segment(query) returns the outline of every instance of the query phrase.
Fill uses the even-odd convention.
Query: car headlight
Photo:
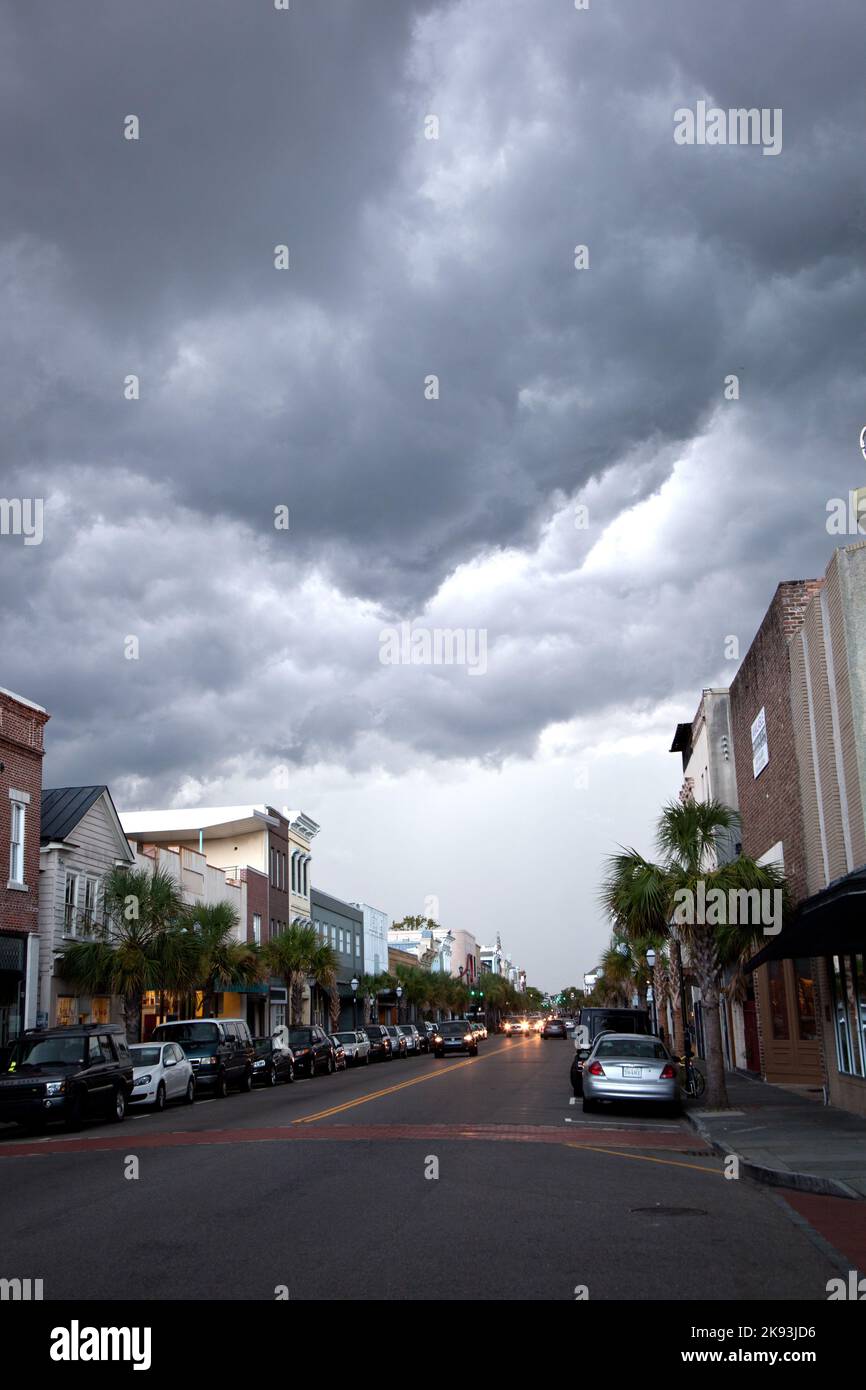
[[[66,1080],[48,1082],[46,1085],[46,1096],[56,1096],[64,1093],[66,1089]]]
[[[135,1087],[142,1087],[150,1085],[152,1082],[152,1076],[148,1074],[135,1079],[134,1084]]]
[[[264,1068],[266,1064],[264,1059],[256,1060],[253,1064],[254,1069],[260,1069]]]
[[[203,1057],[199,1059],[199,1066],[213,1066],[217,1064],[217,1059],[214,1057]]]

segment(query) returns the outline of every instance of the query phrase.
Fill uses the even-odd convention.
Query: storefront
[[[866,1116],[866,919],[866,866],[831,883],[826,889],[803,902],[792,924],[750,962],[748,968],[767,967],[756,971],[756,979],[767,976],[761,1000],[765,1055],[770,1031],[770,1045],[781,1046],[790,1041],[795,1030],[801,1039],[805,1031],[824,1064],[816,1073],[827,1088],[830,1103]],[[765,1019],[762,1008],[766,997],[768,1012]]]
[[[0,932],[0,1048],[18,1037],[24,1026],[24,1006],[26,951],[26,936]]]

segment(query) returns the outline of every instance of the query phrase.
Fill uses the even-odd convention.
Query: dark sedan
[[[555,1037],[567,1038],[568,1034],[568,1030],[565,1021],[561,1019],[546,1019],[541,1034],[542,1038]]]
[[[364,1030],[369,1039],[371,1047],[370,1055],[372,1060],[381,1062],[393,1059],[393,1052],[391,1039],[385,1026],[373,1023],[364,1025]]]
[[[336,1069],[333,1045],[322,1029],[316,1025],[291,1027],[289,1031],[289,1045],[294,1057],[295,1073],[312,1078],[318,1072],[333,1074]]]
[[[440,1023],[438,1031],[434,1037],[434,1054],[438,1059],[456,1052],[465,1052],[472,1056],[478,1056],[478,1037],[464,1020]]]
[[[273,1037],[260,1037],[253,1040],[255,1054],[252,1074],[254,1083],[273,1087],[281,1083],[291,1083],[295,1080],[294,1059],[291,1050],[276,1046]]]

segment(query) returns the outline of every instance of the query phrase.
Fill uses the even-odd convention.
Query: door
[[[746,1069],[760,1075],[760,1053],[756,1006],[754,997],[743,1001],[742,1010],[744,1027],[745,1057]]]

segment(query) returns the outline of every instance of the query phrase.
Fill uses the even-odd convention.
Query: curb
[[[718,1156],[727,1157],[732,1156],[737,1158],[742,1173],[754,1181],[773,1187],[786,1188],[797,1191],[858,1201],[864,1200],[860,1194],[840,1180],[792,1171],[778,1170],[748,1160],[728,1145],[714,1138],[705,1124],[686,1109],[685,1117],[690,1126],[695,1129]]]

